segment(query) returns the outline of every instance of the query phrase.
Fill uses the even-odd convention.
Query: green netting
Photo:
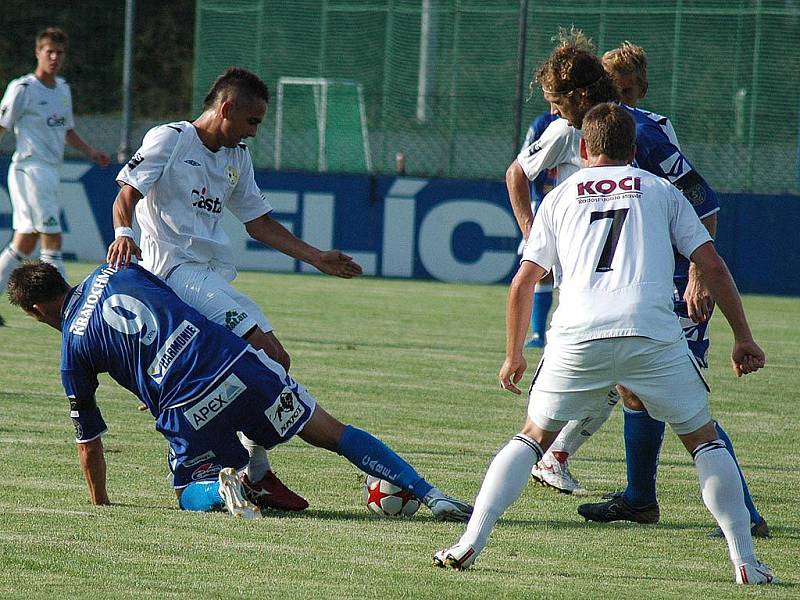
[[[236,64],[256,70],[274,91],[281,76],[355,81],[362,85],[373,173],[395,173],[397,152],[405,153],[408,174],[499,179],[514,155],[519,0],[255,0],[198,0],[194,101],[196,109],[213,78],[228,65]],[[800,65],[800,4],[778,0],[584,0],[538,2],[528,1],[525,72],[529,76],[552,49],[552,37],[560,27],[577,26],[591,36],[602,53],[627,39],[644,47],[649,53],[650,92],[641,106],[672,118],[685,152],[716,188],[724,191],[797,192]],[[287,120],[282,137],[280,168],[319,170],[320,133],[311,90],[286,90],[284,111]],[[324,130],[327,171],[367,171],[355,101],[353,88],[341,88],[332,97]],[[268,120],[253,148],[258,165],[275,166],[275,103],[273,99]],[[524,127],[546,107],[538,89],[521,108]]]

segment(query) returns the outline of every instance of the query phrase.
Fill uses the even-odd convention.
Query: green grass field
[[[800,299],[748,295],[744,301],[757,338],[767,352],[768,367],[760,373],[736,380],[728,365],[731,336],[720,314],[712,326],[711,405],[732,437],[757,504],[772,528],[773,539],[756,541],[756,550],[784,582],[777,587],[737,589],[723,542],[705,537],[715,524],[701,502],[691,459],[671,432],[662,450],[659,486],[662,520],[658,526],[585,523],[574,508],[586,499],[566,497],[532,484],[503,518],[473,570],[463,573],[433,569],[431,552],[458,539],[461,525],[435,522],[425,508],[407,520],[373,518],[362,504],[359,472],[343,459],[294,440],[270,453],[274,467],[284,481],[308,498],[312,507],[300,514],[271,513],[258,522],[240,522],[224,514],[181,513],[166,479],[165,444],[148,413],[137,412],[135,398],[104,376],[97,396],[110,430],[105,437],[112,507],[91,507],[77,461],[67,404],[59,380],[59,335],[0,300],[0,312],[10,325],[0,331],[0,597],[5,598],[323,598],[683,598],[800,598],[798,499],[800,472],[796,447],[800,426],[797,358],[800,353]],[[330,412],[381,437],[413,463],[430,481],[457,496],[473,500],[490,458],[522,424],[526,402],[498,389],[495,376],[503,357],[505,288],[380,279],[344,281],[314,276],[242,273],[236,285],[263,303],[293,361],[293,372]],[[621,486],[625,479],[620,409],[573,461],[573,474],[598,495]],[[69,271],[74,282],[90,270],[90,264],[70,264]]]

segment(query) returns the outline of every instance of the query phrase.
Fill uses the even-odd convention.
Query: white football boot
[[[425,505],[430,509],[434,517],[440,520],[459,522],[467,522],[473,511],[473,507],[469,504],[458,500],[444,494],[438,488],[433,487],[425,496],[422,500]]]
[[[531,471],[531,477],[545,486],[549,486],[565,494],[583,495],[587,495],[588,491],[573,477],[568,467],[568,461],[561,463],[550,454],[546,454],[541,461],[534,465]]]
[[[219,474],[219,481],[220,485],[219,492],[225,503],[225,507],[229,513],[236,517],[248,520],[260,518],[261,514],[260,510],[257,506],[246,499],[240,478],[234,468],[229,467],[221,470]]]
[[[443,549],[438,551],[434,554],[433,561],[434,566],[441,568],[451,568],[457,570],[466,570],[472,566],[478,554],[471,545],[459,543],[451,547]]]
[[[768,584],[779,583],[779,581],[774,575],[770,567],[759,560],[754,563],[745,563],[735,568],[736,578],[736,583],[744,585],[763,584]]]

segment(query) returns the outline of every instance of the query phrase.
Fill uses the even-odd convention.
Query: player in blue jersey
[[[618,90],[597,56],[586,48],[585,37],[579,34],[580,40],[563,39],[536,74],[548,102],[570,124],[568,128],[558,120],[550,125],[537,143],[530,149],[523,150],[507,171],[506,178],[513,209],[523,233],[526,237],[534,218],[527,197],[528,180],[545,167],[558,167],[560,178],[577,168],[573,150],[579,140],[583,117],[592,107],[602,102],[619,100]],[[622,495],[603,503],[581,505],[580,513],[588,519],[604,521],[621,519],[653,524],[659,520],[659,509],[656,496],[656,474],[665,425],[651,418],[645,411],[633,406],[625,412],[625,434],[628,487]],[[719,208],[716,194],[683,154],[671,141],[653,114],[626,106],[636,123],[636,166],[667,179],[683,192],[712,236],[716,233],[716,213]],[[692,324],[684,329],[691,349],[700,363],[705,365],[708,343],[707,335],[697,335],[710,316],[713,303],[697,268],[689,269],[688,260],[675,253],[676,314],[681,315],[681,299],[685,300],[685,316]],[[570,492],[580,486],[570,475],[565,462],[607,419],[615,403],[611,400],[604,415],[570,423],[563,434],[572,435],[572,442],[566,444],[559,438],[539,466],[559,471],[553,474],[571,486],[558,489]],[[735,459],[731,441],[717,423],[720,436]]]
[[[526,344],[526,348],[539,348],[544,347],[547,318],[552,305],[553,287],[553,274],[549,274],[536,284],[534,295],[534,303],[531,316],[531,338]],[[556,186],[556,176],[555,169],[545,169],[539,173],[531,183],[532,207],[534,212],[546,194]],[[540,138],[545,129],[559,116],[550,111],[547,111],[537,116],[530,125],[523,144],[523,148],[527,148]],[[524,244],[524,239],[518,253],[521,255]]]
[[[108,504],[105,461],[101,436],[107,428],[95,398],[99,373],[106,373],[141,400],[154,417],[156,429],[170,442],[173,481],[182,509],[205,510],[219,507],[222,497],[231,512],[247,517],[261,514],[244,499],[240,480],[234,472],[246,466],[249,456],[236,435],[240,431],[267,449],[298,435],[308,443],[341,454],[362,471],[387,480],[420,498],[438,519],[465,521],[473,507],[447,496],[426,481],[407,462],[371,434],[338,421],[321,408],[303,386],[293,380],[279,363],[180,300],[167,284],[136,264],[122,270],[105,264],[94,271],[78,286],[71,288],[53,266],[43,263],[29,263],[13,271],[9,284],[9,299],[31,316],[62,332],[61,374],[75,428],[81,466],[94,504]]]

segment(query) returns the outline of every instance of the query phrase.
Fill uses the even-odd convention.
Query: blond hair
[[[647,72],[647,53],[643,48],[625,40],[619,47],[608,51],[602,57],[602,62],[604,69],[612,75],[616,73],[623,74],[631,74],[636,77],[640,86],[644,87],[648,85]]]

